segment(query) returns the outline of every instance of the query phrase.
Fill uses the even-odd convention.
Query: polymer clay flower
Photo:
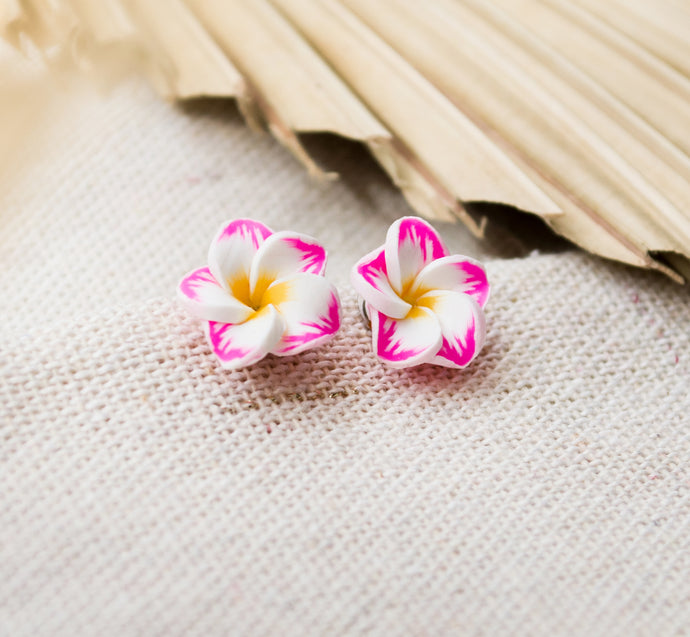
[[[178,285],[178,295],[185,308],[192,314],[207,321],[206,334],[213,351],[224,368],[237,369],[257,362],[269,353],[281,356],[296,354],[324,343],[334,335],[340,326],[340,304],[337,290],[323,277],[327,257],[325,249],[314,239],[306,235],[287,231],[275,233],[262,223],[249,219],[237,219],[223,225],[211,244],[208,255],[208,266],[189,272]]]
[[[402,368],[429,363],[455,368],[464,368],[475,358],[483,345],[485,337],[485,317],[482,309],[489,297],[489,286],[484,268],[477,261],[460,255],[451,255],[435,229],[419,217],[404,217],[393,223],[388,231],[385,244],[364,257],[351,270],[351,283],[363,299],[371,324],[373,349],[380,360],[393,367]]]

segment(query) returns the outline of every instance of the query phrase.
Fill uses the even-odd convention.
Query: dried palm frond
[[[174,100],[206,95],[234,97],[251,126],[265,125],[315,174],[323,174],[300,144],[299,133],[325,131],[364,142],[418,212],[430,218],[461,220],[478,236],[483,223],[466,212],[465,202],[497,201],[541,216],[553,229],[593,253],[642,267],[659,269],[678,279],[678,272],[689,275],[686,258],[690,258],[690,9],[675,0],[435,0],[423,3],[405,0],[169,0],[165,4],[136,0],[0,0],[0,33],[17,46],[45,52],[49,59],[72,58],[84,67],[95,63],[105,49],[122,46],[138,53],[159,93]]]

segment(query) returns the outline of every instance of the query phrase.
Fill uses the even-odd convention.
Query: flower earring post
[[[434,228],[419,217],[405,217],[393,223],[388,231],[385,244],[362,258],[352,269],[351,282],[363,301],[364,309],[371,322],[373,349],[380,360],[394,368],[404,368],[426,363],[455,368],[464,368],[476,357],[484,343],[486,330],[483,308],[489,298],[489,285],[484,268],[479,262],[464,256],[451,254]]]
[[[206,321],[206,335],[215,355],[224,368],[237,369],[257,362],[269,353],[281,356],[296,354],[324,343],[334,336],[340,326],[340,301],[336,290],[324,277],[327,256],[324,248],[313,237],[293,232],[274,232],[262,223],[249,219],[238,219],[223,224],[210,246],[207,266],[188,273],[178,285],[178,296],[184,307],[193,315]]]

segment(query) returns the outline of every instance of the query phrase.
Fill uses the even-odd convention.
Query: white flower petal
[[[252,264],[250,274],[250,288],[252,299],[257,300],[272,282],[299,273],[308,273],[319,275],[325,271],[327,257],[325,249],[313,238],[303,234],[285,231],[275,233],[264,242],[258,250]]]
[[[246,320],[253,312],[252,308],[245,305],[230,295],[228,291],[220,286],[207,267],[203,267],[188,273],[181,281],[178,287],[178,297],[187,311],[194,316],[210,321],[217,321],[225,323],[240,323]]]
[[[209,343],[223,368],[230,369],[236,369],[250,365],[258,361],[271,351],[280,340],[283,334],[285,327],[284,321],[276,309],[270,305],[257,312],[242,324],[227,324],[210,321],[207,325],[206,332]]]
[[[392,288],[388,279],[384,247],[380,247],[365,256],[357,262],[351,271],[351,283],[359,295],[372,307],[387,316],[397,319],[402,319],[407,315],[412,306],[401,298]]]
[[[369,307],[371,322],[373,348],[378,357],[388,365],[397,368],[404,368],[432,361],[442,342],[441,327],[436,317],[429,309],[422,307],[414,307],[404,319],[393,319]]]
[[[432,362],[439,365],[456,368],[466,367],[476,356],[483,346],[486,334],[484,313],[475,299],[464,293],[442,290],[436,290],[423,295],[418,300],[419,306],[429,308],[436,316],[441,326],[443,339],[436,356]]]
[[[411,289],[411,294],[416,297],[429,291],[440,289],[465,293],[473,297],[481,307],[485,305],[489,296],[490,288],[485,271],[481,263],[468,257],[457,255],[451,255],[434,261],[425,266],[416,278]]]
[[[336,289],[324,277],[306,273],[301,273],[290,277],[280,279],[269,286],[262,298],[262,304],[272,304],[278,311],[285,322],[286,329],[280,342],[272,349],[272,353],[279,355],[292,355],[320,345],[331,338],[340,327],[340,303]]]
[[[209,269],[221,286],[232,292],[235,297],[248,304],[249,289],[248,285],[251,263],[257,251],[267,238],[273,234],[271,230],[262,223],[249,219],[237,219],[223,225],[214,239],[209,249],[208,258]]]
[[[436,230],[427,222],[417,217],[404,217],[393,223],[388,230],[385,246],[385,258],[389,282],[394,291],[404,297],[407,290],[411,287],[414,280],[424,266],[434,260],[447,256],[449,252]]]

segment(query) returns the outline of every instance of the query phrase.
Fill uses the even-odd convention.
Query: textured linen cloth
[[[570,250],[549,254],[505,237],[481,245],[458,226],[436,224],[453,251],[484,259],[492,285],[486,348],[471,367],[461,372],[429,366],[396,372],[376,362],[347,278],[357,257],[381,244],[390,221],[410,211],[394,188],[355,146],[316,139],[313,150],[342,180],[316,184],[276,141],[249,132],[227,104],[198,103],[182,110],[162,102],[136,81],[100,98],[87,92],[61,101],[37,142],[26,146],[0,194],[0,635],[678,635],[690,631],[689,310],[688,290],[662,278]],[[231,372],[220,369],[205,342],[201,323],[184,315],[173,300],[180,276],[205,262],[209,241],[223,220],[251,215],[274,228],[307,232],[321,239],[331,253],[326,276],[342,291],[344,326],[331,345],[291,358],[269,357],[249,369]]]

